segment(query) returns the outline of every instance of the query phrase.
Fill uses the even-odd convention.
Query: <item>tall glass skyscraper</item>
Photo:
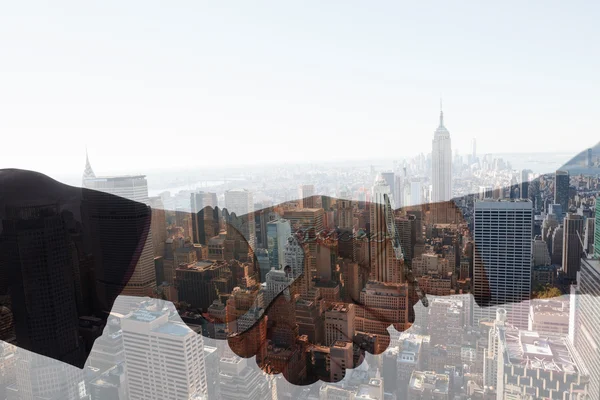
[[[557,170],[555,174],[554,199],[554,203],[562,205],[562,210],[563,216],[569,209],[569,193],[570,179],[568,171]]]

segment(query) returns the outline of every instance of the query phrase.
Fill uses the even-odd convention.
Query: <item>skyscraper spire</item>
[[[85,181],[87,179],[94,178],[96,177],[90,163],[87,149],[87,145],[86,148],[86,163],[83,175],[83,181]]]
[[[442,103],[442,99],[440,96],[440,127],[443,127],[443,110]]]

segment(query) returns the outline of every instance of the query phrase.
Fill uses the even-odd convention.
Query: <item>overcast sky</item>
[[[3,139],[0,167],[20,167],[48,173],[78,173],[83,169],[86,143],[95,169],[104,173],[180,166],[241,164],[278,161],[397,157],[430,151],[433,132],[438,124],[440,94],[454,148],[465,154],[476,136],[479,152],[577,152],[598,142],[599,78],[600,65],[599,2],[466,2],[361,2],[339,1],[206,2],[106,1],[25,2],[7,1],[0,6],[0,129]]]

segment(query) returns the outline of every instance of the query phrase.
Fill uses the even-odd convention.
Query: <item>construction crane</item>
[[[392,207],[391,201],[388,195],[384,194],[385,205],[386,209],[385,211],[386,215],[391,217],[386,218],[387,229],[389,234],[392,239],[393,246],[395,257],[398,259],[403,260],[404,256],[400,239],[397,231],[395,227],[393,215],[394,210]],[[419,299],[424,307],[428,307],[428,300],[424,292],[420,288],[417,279],[415,278],[411,268],[405,263],[403,263],[405,281],[409,284],[412,285]]]

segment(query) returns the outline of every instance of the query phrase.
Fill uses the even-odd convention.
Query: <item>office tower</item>
[[[122,213],[121,218],[138,218],[150,205],[146,176],[142,175],[132,175],[130,176],[113,176],[84,179],[84,186],[93,190],[122,197],[138,203],[117,211]],[[148,232],[142,251],[133,273],[127,284],[120,294],[140,297],[152,295],[156,287],[156,276],[154,264],[154,254],[152,232]],[[115,208],[119,207],[118,200],[111,204],[95,200],[102,197],[96,193],[89,193],[90,203],[102,204],[105,210],[96,209],[90,210],[93,225],[92,230],[93,234],[102,237],[101,241],[114,242],[114,248],[119,246],[119,241],[126,240],[124,235],[131,234],[120,229],[121,222],[117,219],[110,220],[102,217],[100,214],[110,207]],[[106,260],[96,260],[103,263],[101,267],[108,275],[113,266],[108,258],[110,254],[106,254]],[[101,282],[105,280],[97,276]]]
[[[598,311],[600,304],[600,260],[587,258],[582,260],[577,286],[572,286],[570,305],[571,318],[569,330],[569,336],[576,351],[587,370],[589,375],[589,398],[595,399],[600,398],[600,328],[600,315]]]
[[[338,340],[331,345],[329,354],[330,356],[330,378],[332,382],[337,382],[343,379],[346,374],[346,369],[354,369],[354,347],[352,341],[346,340]]]
[[[114,316],[110,316],[102,334],[94,343],[92,350],[88,359],[88,365],[104,371],[120,363],[124,362],[124,352],[122,335],[122,331],[120,327],[120,322],[118,318]]]
[[[390,194],[390,195],[395,198],[393,199],[396,200],[394,195],[395,193],[395,179],[394,172],[392,171],[385,171],[380,173],[380,174],[383,179],[387,184],[389,186]]]
[[[493,187],[491,186],[480,186],[479,189],[479,198],[480,200],[491,199],[493,198]]]
[[[370,276],[372,280],[382,282],[399,282],[397,265],[400,260],[396,260],[392,243],[392,238],[390,234],[390,230],[394,223],[393,206],[389,197],[390,193],[389,187],[385,181],[379,175],[372,188],[372,197],[370,205],[370,268]]]
[[[248,243],[253,250],[255,246],[255,229],[254,206],[252,193],[247,190],[244,189],[240,190],[229,190],[225,192],[225,207],[230,214],[235,213],[238,218],[243,217],[240,226],[235,226]]]
[[[546,242],[539,236],[535,236],[533,244],[533,266],[546,266],[551,264],[551,259]]]
[[[163,201],[160,197],[156,196],[157,197],[149,197],[149,204],[152,211],[151,223],[152,241],[152,245],[155,257],[164,257],[165,253],[165,243],[167,238],[166,217]]]
[[[355,330],[374,334],[380,337],[378,353],[383,351],[389,345],[389,335],[386,328],[393,323],[397,330],[402,331],[408,328],[408,324],[409,310],[412,306],[409,301],[409,289],[406,284],[398,284],[375,282],[367,282],[364,289],[360,292],[360,297],[359,304],[356,308]]]
[[[590,217],[585,220],[584,246],[584,251],[591,257],[594,253],[594,247],[595,225],[595,219]]]
[[[434,134],[434,138],[432,142],[432,202],[441,202],[450,200],[452,197],[452,155],[450,134],[444,125],[443,115],[443,111],[440,111],[440,123]]]
[[[594,227],[595,225],[594,232],[594,257],[598,258],[599,256],[600,258],[600,197],[596,197],[596,209],[595,220]]]
[[[178,266],[175,272],[175,285],[178,289],[179,300],[187,302],[194,308],[200,308],[205,311],[218,297],[219,293],[230,293],[233,288],[232,275],[227,263],[222,261],[215,262],[203,260],[186,265]]]
[[[1,221],[0,252],[0,268],[2,285],[8,288],[9,305],[12,312],[17,346],[36,353],[34,360],[41,359],[38,354],[75,365],[82,366],[85,361],[84,344],[80,341],[78,331],[78,314],[76,298],[76,283],[80,284],[73,248],[66,224],[57,204],[34,206],[7,206]]]
[[[569,172],[565,171],[557,170],[555,174],[554,191],[554,203],[562,205],[562,210],[563,216],[569,209],[569,193],[570,181]]]
[[[493,319],[496,309],[492,306],[524,302],[530,299],[531,290],[532,260],[533,207],[530,200],[520,200],[516,201],[506,200],[504,201],[476,201],[474,209],[474,295],[479,307],[474,310],[474,326],[481,319],[486,318]],[[518,326],[527,327],[528,306],[521,304],[515,304],[514,306],[506,305],[512,309],[511,321]]]
[[[571,281],[575,281],[580,264],[583,253],[583,249],[582,245],[583,239],[584,218],[580,215],[574,214],[569,212],[564,220],[563,237],[562,266],[564,271]]]
[[[16,358],[16,384],[8,388],[8,399],[28,400],[49,399],[74,400],[87,400],[84,372],[80,369],[74,368],[70,365],[18,348]]]
[[[423,192],[422,183],[418,180],[414,180],[410,182],[410,194],[405,202],[406,206],[417,206],[423,203],[422,190]]]
[[[299,328],[299,335],[307,335],[309,343],[323,343],[324,327],[324,323],[322,315],[321,305],[320,301],[298,299],[295,304],[296,310],[296,318]]]
[[[321,208],[304,208],[306,209],[284,211],[283,217],[290,221],[291,228],[294,233],[302,231],[302,240],[308,251],[307,258],[308,256],[307,264],[308,268],[305,274],[310,279],[312,272],[316,270],[316,256],[317,240],[316,240],[318,233],[322,232],[324,227],[324,210]],[[304,273],[304,268],[302,270]]]
[[[190,201],[192,216],[192,239],[194,243],[207,244],[208,240],[218,233],[218,218],[217,211],[218,203],[216,193],[212,193],[200,191],[196,193],[191,193],[190,197]]]
[[[551,256],[551,260],[553,264],[561,265],[563,260],[563,250],[564,228],[562,224],[553,231],[551,243],[551,250],[552,248]]]
[[[325,346],[332,346],[337,341],[352,341],[355,333],[355,308],[354,304],[338,303],[331,303],[325,312]]]
[[[565,298],[541,299],[532,300],[530,305],[528,331],[537,331],[542,334],[550,334],[567,335],[569,332],[569,302],[565,295]]]
[[[282,269],[280,270],[272,270],[267,273],[266,278],[265,303],[267,306],[281,293],[291,285],[294,280],[291,274],[286,272],[286,271]],[[287,298],[289,292],[289,291],[285,293]]]
[[[299,188],[298,194],[300,202],[300,208],[317,208],[316,202],[315,189],[314,185],[301,185]]]
[[[272,400],[272,391],[266,375],[259,369],[250,364],[247,358],[233,357],[224,357],[220,359],[218,368],[219,372],[218,380],[220,388],[220,399],[225,400]]]
[[[89,382],[90,396],[90,400],[128,400],[129,398],[126,368],[124,362],[113,366]]]
[[[172,398],[188,399],[200,395],[206,395],[207,387],[203,343],[202,335],[196,333],[183,323],[169,320],[169,310],[154,310],[141,308],[122,319],[121,324],[123,335],[128,378],[130,399],[153,400]]]
[[[269,254],[271,268],[282,269],[285,265],[285,254],[284,250],[289,238],[291,235],[291,226],[289,221],[284,219],[279,219],[267,223],[267,247]]]
[[[530,170],[524,169],[525,170],[521,170],[521,177],[519,186],[520,192],[520,198],[523,199],[528,199],[529,197],[529,176],[531,172]]]
[[[337,200],[335,205],[337,210],[337,219],[336,224],[338,228],[351,231],[354,225],[354,220],[352,200],[342,198]]]
[[[498,398],[504,399],[511,398],[519,398],[523,393],[527,393],[530,398],[563,398],[565,393],[569,393],[571,398],[578,399],[588,398],[586,393],[590,379],[585,369],[565,336],[545,333],[541,334],[535,331],[523,330],[505,323],[506,319],[506,310],[498,309],[499,314],[492,328],[489,332],[488,347],[484,361],[484,384],[488,386],[494,386]],[[530,379],[515,379],[520,376],[526,376]]]

